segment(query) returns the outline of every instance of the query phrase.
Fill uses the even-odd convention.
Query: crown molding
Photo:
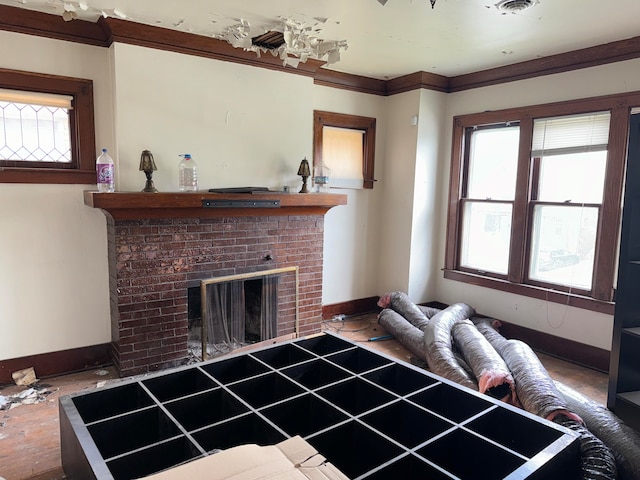
[[[269,54],[258,57],[256,53],[233,47],[223,40],[115,18],[100,18],[96,23],[80,20],[65,22],[59,15],[37,12],[16,7],[0,5],[0,30],[32,35],[104,47],[108,47],[114,42],[124,43],[203,57],[312,77],[315,84],[335,88],[376,95],[387,96],[418,89],[426,89],[446,93],[450,93],[580,69],[632,59],[640,58],[640,36],[591,47],[457,76],[449,77],[421,71],[388,80],[384,80],[345,73],[323,68],[324,62],[311,59],[299,64],[297,68],[283,66],[280,59]]]
[[[80,20],[68,22],[64,21],[61,16],[38,12],[15,7],[0,5],[0,30],[8,31],[91,45],[106,47],[109,45],[104,33],[97,24]]]
[[[633,59],[640,57],[640,35],[631,38],[545,57],[463,75],[450,77],[449,92],[455,92],[531,78],[586,68]]]
[[[425,89],[448,93],[450,79],[447,77],[427,72],[420,71],[392,79],[387,81],[387,95],[393,95],[417,89]]]
[[[316,73],[314,80],[315,84],[329,87],[349,90],[364,93],[379,95],[383,96],[387,94],[386,89],[387,81],[373,78],[340,72],[324,68],[320,68]]]
[[[115,18],[102,18],[98,19],[98,25],[108,36],[110,44],[114,42],[124,43],[208,58],[275,70],[283,71],[289,73],[313,77],[324,62],[312,59],[300,63],[297,68],[285,66],[279,57],[268,54],[259,56],[255,53],[231,46],[228,42],[215,38],[153,26]]]

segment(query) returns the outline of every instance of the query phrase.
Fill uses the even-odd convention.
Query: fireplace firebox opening
[[[201,281],[199,287],[190,287],[188,291],[189,348],[191,357],[204,360],[228,353],[238,348],[270,340],[282,335],[291,334],[296,338],[299,332],[298,320],[299,316],[298,296],[299,290],[298,266],[249,273],[217,277]],[[293,323],[279,318],[293,315]],[[295,299],[294,303],[287,299]]]

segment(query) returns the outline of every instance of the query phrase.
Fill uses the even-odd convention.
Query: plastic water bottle
[[[98,156],[96,161],[97,183],[98,192],[106,192],[111,193],[115,191],[114,161],[108,154],[106,148],[102,148],[102,153]]]
[[[192,158],[190,154],[179,155],[183,158],[182,159],[179,164],[179,191],[198,191],[198,177],[197,164]]]

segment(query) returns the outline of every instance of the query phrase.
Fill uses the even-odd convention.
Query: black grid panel
[[[128,480],[145,476],[242,444],[271,445],[299,434],[351,479],[510,479],[579,478],[579,442],[572,432],[494,399],[455,384],[419,368],[331,334],[321,334],[117,383],[91,392],[75,394],[60,398],[62,464],[68,479]]]

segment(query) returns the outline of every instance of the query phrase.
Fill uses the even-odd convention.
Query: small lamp
[[[308,161],[305,157],[301,162],[297,174],[302,177],[302,183],[303,181],[302,187],[299,193],[308,193],[307,184],[307,178],[311,175],[310,171],[310,167]]]
[[[146,183],[144,188],[141,192],[152,193],[158,193],[158,191],[155,187],[152,178],[153,171],[156,171],[157,169],[152,153],[148,150],[144,150],[141,155],[140,161],[139,170],[144,172],[146,176]]]

